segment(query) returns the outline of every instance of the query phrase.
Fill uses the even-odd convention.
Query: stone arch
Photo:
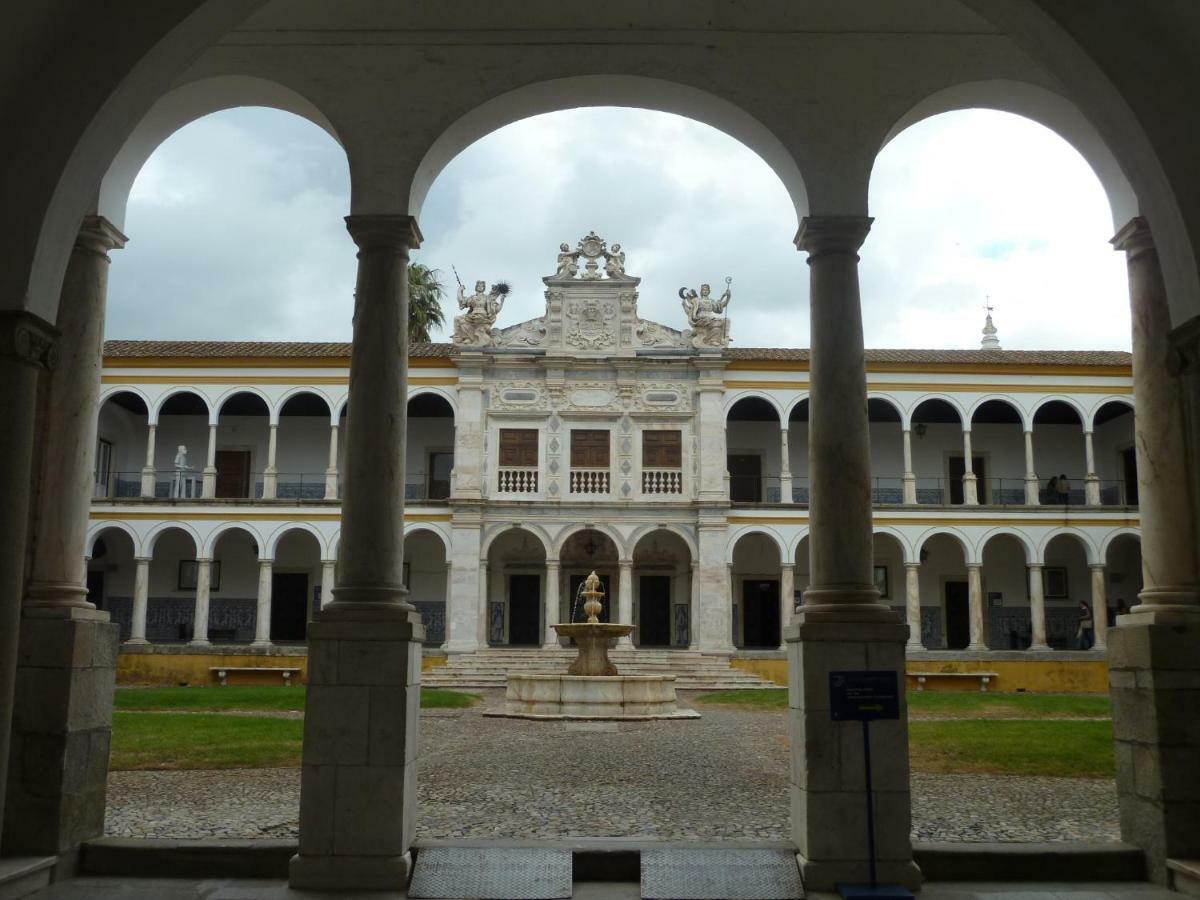
[[[456,396],[450,392],[437,387],[425,386],[420,386],[409,391],[406,401],[406,404],[416,398],[422,396],[435,396],[445,401],[448,405],[454,418],[457,420],[458,412]]]
[[[973,423],[975,415],[985,404],[994,402],[1004,404],[1014,411],[1021,420],[1022,429],[1027,432],[1033,429],[1033,415],[1022,408],[1012,397],[999,394],[989,394],[981,397],[971,404],[967,412],[967,421]]]
[[[927,393],[913,400],[907,409],[902,413],[902,426],[906,429],[911,429],[913,414],[926,402],[935,400],[942,401],[951,407],[958,414],[960,427],[969,428],[969,419],[964,408],[959,400],[948,394],[938,393]]]
[[[810,534],[810,527],[806,525],[799,529],[793,541],[788,546],[788,552],[789,554],[787,558],[794,562],[800,546],[803,542]]]
[[[1110,395],[1099,399],[1090,408],[1084,421],[1085,430],[1094,431],[1096,415],[1105,407],[1111,404],[1116,404],[1126,406],[1130,412],[1136,413],[1133,397],[1126,395]]]
[[[567,526],[556,536],[552,545],[554,559],[560,558],[567,541],[575,534],[585,531],[595,531],[608,537],[613,543],[619,560],[629,559],[630,557],[626,543],[617,530],[609,525],[601,523],[586,523]]]
[[[1083,547],[1088,564],[1092,565],[1098,562],[1096,546],[1089,536],[1080,529],[1068,526],[1063,526],[1054,529],[1043,536],[1038,547],[1038,555],[1035,561],[1039,564],[1044,564],[1046,550],[1051,542],[1061,536],[1069,536],[1077,540]]]
[[[869,391],[867,394],[867,401],[876,400],[886,404],[892,408],[899,417],[902,427],[908,427],[904,424],[906,419],[906,411],[902,403],[896,398],[888,393],[876,391]]]
[[[785,423],[790,422],[793,414],[798,407],[808,401],[810,396],[810,392],[804,392],[796,397],[786,406],[785,417],[781,420]]]
[[[331,424],[335,424],[339,423],[342,417],[348,414],[349,394],[347,393],[339,398],[333,406],[331,417]]]
[[[692,561],[696,561],[699,557],[698,545],[694,536],[684,527],[673,524],[653,524],[639,527],[629,536],[628,543],[631,559],[641,540],[658,531],[666,531],[679,537],[684,543],[688,550]]]
[[[1107,558],[1108,552],[1113,543],[1121,537],[1128,536],[1135,538],[1140,544],[1142,539],[1140,529],[1128,526],[1123,526],[1108,532],[1102,539],[1098,549],[1099,561],[1104,562]]]
[[[412,534],[420,532],[426,532],[436,537],[441,543],[445,553],[446,559],[450,559],[451,551],[451,542],[449,537],[441,530],[427,523],[407,523],[404,529],[404,537],[407,538]]]
[[[734,561],[734,551],[737,544],[745,537],[755,534],[761,534],[775,545],[781,564],[787,561],[787,543],[777,531],[766,526],[756,525],[742,527],[728,539],[726,554],[726,563],[732,565]]]
[[[536,82],[490,98],[465,114],[440,133],[427,149],[413,174],[409,199],[409,213],[418,217],[431,185],[442,170],[459,153],[484,136],[514,122],[544,113],[589,106],[626,106],[678,114],[720,130],[755,152],[780,179],[795,208],[798,223],[808,212],[808,191],[796,160],[776,135],[751,115],[729,101],[707,91],[663,79],[616,74],[576,76]]]
[[[262,400],[265,405],[266,413],[269,420],[273,420],[273,413],[274,405],[267,394],[260,388],[250,385],[239,385],[229,389],[219,396],[211,407],[211,413],[210,424],[219,424],[219,419],[224,406],[229,400],[240,394],[247,394],[255,396]]]
[[[198,557],[204,544],[198,532],[190,523],[180,520],[174,520],[167,522],[163,522],[153,527],[142,543],[141,555],[146,558],[152,558],[157,541],[166,531],[177,530],[185,534],[192,540],[195,551]]]
[[[155,404],[151,402],[147,393],[139,387],[128,385],[116,385],[102,390],[98,402],[98,407],[102,407],[107,402],[122,394],[129,394],[138,397],[144,404],[148,415],[155,408]]]
[[[879,525],[874,525],[872,531],[873,535],[886,535],[894,539],[898,544],[902,552],[902,558],[905,563],[911,563],[915,561],[915,555],[912,547],[901,530],[891,526]],[[793,550],[793,556],[798,546],[799,540]]]
[[[994,538],[1006,535],[1016,539],[1023,549],[1027,564],[1034,564],[1039,558],[1038,549],[1028,535],[1018,529],[1005,526],[999,526],[990,530],[978,540],[979,556],[981,562],[987,545]]]
[[[508,531],[517,530],[524,530],[533,535],[542,545],[546,558],[557,558],[558,549],[544,528],[539,524],[518,522],[519,523],[506,523],[493,526],[485,532],[481,541],[480,558],[486,560],[490,549],[495,540]]]
[[[936,525],[926,530],[913,544],[915,555],[919,559],[925,544],[929,539],[938,535],[945,535],[951,537],[958,542],[963,553],[964,563],[968,565],[980,563],[980,559],[973,542],[961,531],[956,527],[948,525]]]
[[[88,531],[85,546],[85,556],[90,558],[93,554],[95,543],[105,531],[112,530],[121,532],[128,536],[132,544],[134,558],[141,556],[142,543],[141,539],[133,527],[128,523],[117,520],[104,520],[93,524]]]
[[[291,87],[258,76],[238,75],[222,75],[192,81],[168,91],[158,99],[126,139],[100,182],[98,210],[119,228],[123,228],[129,194],[136,177],[155,150],[176,131],[207,115],[238,107],[254,106],[271,108],[294,114],[317,125],[341,145],[342,141],[325,114],[312,102]]]
[[[1041,409],[1050,403],[1059,402],[1072,408],[1078,415],[1081,427],[1085,427],[1090,420],[1082,405],[1075,399],[1065,395],[1048,395],[1039,398],[1034,404],[1029,414],[1031,424]]]
[[[760,400],[765,402],[773,408],[781,425],[788,421],[784,416],[783,408],[777,399],[762,391],[747,390],[727,398],[722,417],[727,421],[732,410],[740,403],[747,400]]]
[[[242,521],[228,521],[218,525],[209,533],[204,543],[204,552],[206,557],[212,558],[220,538],[231,531],[239,530],[244,532],[257,544],[259,559],[268,559],[270,556],[264,556],[266,542],[261,533],[250,523]]]
[[[261,559],[275,559],[278,545],[283,538],[290,532],[301,531],[312,535],[317,543],[320,558],[324,559],[327,551],[327,544],[324,536],[312,523],[296,521],[287,523],[276,528],[267,539],[265,546],[260,542],[259,546],[264,548],[265,555],[260,555]],[[212,546],[215,547],[215,539]]]
[[[334,403],[324,391],[315,386],[299,386],[290,389],[278,398],[277,402],[268,406],[271,423],[277,423],[287,403],[295,397],[307,395],[317,397],[326,404],[328,413],[332,416],[334,408]]]
[[[199,399],[205,406],[210,423],[212,423],[214,406],[211,398],[201,391],[193,387],[183,386],[176,386],[169,389],[159,396],[150,409],[149,424],[157,425],[162,409],[170,399],[176,396],[185,395],[191,395]]]

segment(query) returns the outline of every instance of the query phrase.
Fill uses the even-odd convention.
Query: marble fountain
[[[579,654],[564,673],[530,674],[508,673],[504,710],[488,711],[484,715],[541,720],[635,720],[700,718],[699,712],[678,708],[674,675],[620,675],[608,657],[609,641],[633,633],[636,625],[599,622],[603,593],[599,576],[593,571],[586,580],[581,593],[586,621],[554,624],[553,628],[561,636],[574,638]]]

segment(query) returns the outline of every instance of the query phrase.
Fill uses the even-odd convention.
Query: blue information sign
[[[860,721],[895,720],[899,718],[899,688],[897,674],[894,670],[875,671],[835,671],[830,673],[830,696],[831,716],[834,721]]]

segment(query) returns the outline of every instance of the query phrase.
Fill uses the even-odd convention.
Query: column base
[[[1025,501],[1026,505],[1036,506],[1040,504],[1040,484],[1036,475],[1027,474],[1025,478]]]
[[[335,892],[342,894],[347,891],[402,891],[407,888],[412,866],[412,858],[410,852],[398,856],[383,857],[367,856],[344,856],[336,857],[296,855],[289,862],[289,886],[294,889]]]
[[[473,641],[448,641],[444,646],[445,652],[449,654],[457,654],[474,653],[479,650],[479,646],[477,642]]]
[[[202,639],[198,640],[192,640],[188,642],[188,646],[198,647],[211,646],[211,641],[207,639]]]
[[[1052,649],[1048,644],[1043,643],[1039,644],[1031,644],[1029,648],[1026,648],[1030,651],[1049,651]]]
[[[914,473],[905,473],[903,477],[903,503],[907,505],[917,505],[916,482],[916,478]]]
[[[1101,501],[1099,478],[1095,475],[1089,475],[1085,477],[1085,504],[1091,506],[1101,506]]]
[[[273,646],[273,642],[269,640],[254,640],[249,646],[253,648],[268,648]]]
[[[137,646],[150,645],[149,641],[143,638],[130,638],[123,642],[123,645],[130,646]]]
[[[985,652],[990,649],[986,643],[970,643],[965,649],[971,652]]]
[[[821,892],[835,892],[838,884],[869,884],[869,876],[861,862],[843,861],[822,861],[808,860],[801,854],[797,854],[797,861],[806,893]],[[911,891],[918,891],[922,883],[922,874],[915,862],[890,862],[878,861],[877,866],[877,880],[880,885],[898,885]],[[862,839],[865,843],[865,826]]]

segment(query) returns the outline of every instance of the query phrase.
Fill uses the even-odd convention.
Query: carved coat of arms
[[[566,342],[581,349],[600,350],[615,344],[615,337],[610,324],[616,316],[616,307],[614,303],[595,299],[583,299],[567,303],[566,311],[569,323],[566,333]]]

